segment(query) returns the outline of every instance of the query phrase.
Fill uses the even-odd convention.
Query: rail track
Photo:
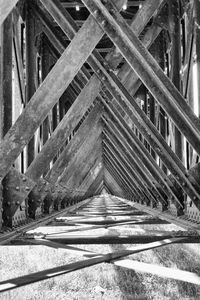
[[[152,213],[151,209],[147,207],[141,206],[137,203],[132,202],[110,195],[102,195],[88,199],[59,212],[54,212],[49,215],[14,229],[9,232],[5,232],[1,234],[0,241],[0,245],[43,245],[55,248],[62,248],[69,252],[81,254],[87,258],[84,260],[39,272],[0,282],[0,292],[2,292],[42,280],[67,273],[100,263],[105,262],[120,264],[121,259],[132,254],[138,253],[146,250],[160,247],[174,243],[199,243],[199,226],[183,219],[178,220],[171,215],[166,213],[164,218],[163,213],[159,216],[159,211]],[[101,248],[99,248],[99,253],[88,251],[77,246],[85,244],[127,244],[131,245],[131,249],[127,250],[113,252],[105,254],[101,254]],[[183,230],[169,231],[164,231],[146,230],[144,234],[137,228],[141,225],[166,224],[170,224],[171,222],[184,228]],[[105,231],[102,235],[89,234],[96,229],[102,229]],[[120,234],[109,234],[109,228],[117,228]],[[133,234],[123,233],[127,230],[127,226],[133,230]]]

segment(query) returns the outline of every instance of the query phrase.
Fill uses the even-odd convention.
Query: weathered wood
[[[98,25],[91,15],[86,21],[75,37],[44,81],[38,89],[20,116],[5,137],[1,145],[0,156],[0,179],[2,179],[7,173],[13,162],[18,156],[30,139],[35,131],[47,115],[49,111],[57,101],[81,67],[103,35],[103,30]]]
[[[17,4],[18,0],[10,0],[4,1],[6,0],[0,0],[0,27],[1,25],[4,21],[15,6]]]

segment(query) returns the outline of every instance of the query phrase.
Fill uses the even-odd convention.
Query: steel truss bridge
[[[173,243],[199,243],[200,223],[200,61],[200,2],[196,0],[147,0],[143,1],[105,0],[0,0],[0,188],[0,245],[20,245],[37,244],[59,247],[88,256],[83,261],[5,281],[0,282],[0,292],[103,262],[111,263],[136,270],[151,267],[132,262],[124,257],[139,252]],[[144,235],[93,236],[81,235],[82,231],[103,227],[118,226],[123,230],[123,225],[174,223],[184,229],[177,232],[149,232]],[[70,244],[93,244],[116,243],[143,244],[129,250],[104,254],[87,252]],[[169,277],[182,280],[187,277],[188,282],[200,284],[199,276],[179,271],[175,274],[158,266],[153,272],[161,273],[167,271]],[[39,226],[55,226],[53,233],[37,232]],[[79,228],[68,228],[78,224]]]

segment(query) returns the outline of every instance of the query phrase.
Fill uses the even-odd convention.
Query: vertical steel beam
[[[195,30],[194,34],[195,38],[194,50],[195,54],[195,60],[197,71],[197,75],[196,73],[197,78],[193,78],[197,83],[197,88],[196,86],[197,92],[196,90],[197,96],[196,103],[195,105],[197,106],[196,113],[199,118],[200,114],[200,52],[199,54],[200,46],[200,1],[198,0],[194,0],[194,22],[195,26],[194,30]]]
[[[12,164],[21,152],[38,127],[46,117],[49,111],[59,99],[62,94],[78,72],[104,33],[102,29],[98,25],[91,15],[85,22],[70,44],[55,65],[47,77],[36,91],[31,100],[15,123],[12,128],[6,135],[1,145],[0,156],[0,178],[2,179],[8,172]]]
[[[13,18],[12,17],[12,13],[8,15],[8,16],[3,24],[2,29],[2,83],[2,88],[3,110],[3,126],[2,135],[4,136],[8,131],[12,125],[12,41],[13,37],[12,26],[13,26],[12,22]]]
[[[181,35],[180,28],[181,30],[180,13],[180,1],[178,0],[173,0],[168,3],[169,9],[169,29],[171,40],[171,79],[177,89],[181,92],[181,82],[180,78],[181,64]],[[183,148],[183,138],[181,133],[175,125],[175,132],[174,130],[175,138],[175,152],[181,161],[183,161],[184,157]]]
[[[2,140],[12,125],[12,115],[13,111],[12,98],[12,50],[13,32],[12,27],[13,29],[13,16],[11,12],[5,20],[1,27],[1,79],[0,77],[2,90],[1,93],[1,109],[2,113],[1,118],[2,116],[1,127],[2,125],[1,132],[1,136]],[[1,215],[2,210],[2,206],[7,207],[10,200],[6,195],[6,189],[8,189],[6,180],[2,181],[3,193],[0,197],[1,199],[0,203]],[[3,214],[3,218],[4,226],[8,226],[12,225],[12,219],[10,216]],[[11,179],[11,174],[8,174],[9,178],[8,180]],[[3,220],[0,220],[0,228]],[[3,204],[2,202],[3,199]]]
[[[36,88],[35,84],[36,68],[36,59],[35,38],[35,20],[32,15],[31,13],[30,6],[30,1],[27,1],[26,6],[26,103],[28,103],[33,95],[34,95]],[[29,166],[34,159],[35,155],[35,141],[34,136],[33,136],[28,144],[27,149],[27,167]]]
[[[43,37],[42,42],[42,50],[41,57],[42,75],[42,82],[45,79],[48,74],[50,66],[49,63],[49,58],[50,54],[48,50],[48,47],[45,45],[46,39],[47,38]],[[43,146],[48,139],[49,127],[49,121],[48,117],[44,120],[43,125],[43,132],[42,136],[43,140]]]

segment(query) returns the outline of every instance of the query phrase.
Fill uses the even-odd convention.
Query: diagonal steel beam
[[[102,163],[102,157],[100,156],[99,158],[94,161],[94,163],[89,170],[85,176],[80,183],[80,186],[79,184],[78,188],[83,189],[88,189],[89,185],[90,187],[91,182],[95,181],[97,176],[98,176],[99,172],[101,172],[103,168]]]
[[[130,28],[135,31],[134,32],[138,37],[143,30],[145,26],[149,21],[152,17],[157,15],[164,5],[166,1],[160,0],[149,0],[144,2],[142,6],[138,11],[132,22],[131,21]],[[123,57],[119,51],[114,50],[109,54],[107,55],[106,59],[112,68],[116,68],[119,64],[122,61]]]
[[[79,29],[76,23],[62,6],[58,0],[50,0],[52,1],[44,0],[40,0],[44,6],[54,18],[59,26],[60,26],[70,40],[71,40]],[[153,15],[156,15],[161,8],[165,4],[166,0],[149,0],[144,3],[142,7],[137,13],[130,25],[132,29],[134,29],[136,34],[139,35]],[[107,60],[113,64],[113,60],[115,61],[113,66],[114,68],[122,61],[122,57],[118,52],[117,54],[112,52],[111,54],[107,56]],[[124,4],[124,0],[119,1],[115,1],[111,0],[116,4],[118,10],[121,9],[123,4]],[[116,59],[117,56],[117,61]]]
[[[36,180],[45,172],[49,164],[54,157],[65,142],[68,137],[77,125],[97,96],[100,89],[100,83],[97,77],[94,74],[93,76],[85,87],[81,92],[62,120],[56,128],[49,139],[45,144],[36,158],[27,169],[26,174],[29,177]]]
[[[145,147],[144,146],[137,138],[131,129],[129,128],[124,120],[120,114],[113,107],[112,111],[106,103],[105,102],[104,104],[107,110],[108,109],[109,113],[112,118],[113,124],[110,124],[110,126],[115,127],[119,135],[121,131],[126,138],[130,145],[134,150],[135,154],[136,152],[138,157],[139,158],[146,168],[152,175],[159,184],[161,189],[165,193],[169,196],[167,197],[169,197],[171,193],[179,204],[180,204],[180,202],[174,190],[173,191],[173,186],[171,182],[164,172],[161,170]]]
[[[0,27],[4,21],[9,14],[15,6],[17,4],[18,0],[0,0]]]
[[[138,75],[142,81],[173,120],[176,125],[185,136],[195,150],[200,154],[200,122],[182,96],[170,80],[164,73],[150,54],[145,48],[125,21],[118,13],[115,7],[109,1],[109,10],[98,0],[90,1],[92,0],[83,0],[83,1],[87,7],[94,16],[101,26],[121,52],[128,62]]]
[[[78,187],[82,182],[85,177],[88,173],[88,171],[92,168],[94,164],[98,162],[98,163],[101,162],[101,142],[99,138],[96,142],[96,145],[94,146],[94,150],[89,152],[87,156],[82,159],[82,162],[79,161],[79,164],[77,164],[76,169],[68,181],[66,181],[64,176],[63,181],[60,182],[62,183],[66,184],[64,185],[72,189],[75,188],[79,189]]]
[[[132,97],[121,83],[119,79],[110,71],[106,71],[100,61],[96,70],[98,76],[103,80],[104,84],[108,89],[111,95],[117,100],[113,102],[117,109],[118,110],[123,110],[134,124],[135,124],[155,151],[175,177],[175,179],[198,207],[200,190],[198,183],[195,178],[190,171],[188,173],[187,171],[182,163],[171,149],[144,112],[140,108],[137,104],[136,100]],[[105,106],[106,104],[105,100],[104,102]],[[110,101],[110,107],[112,104]]]
[[[114,168],[117,173],[126,184],[133,193],[137,195],[137,198],[139,198],[143,199],[143,194],[141,188],[137,183],[134,178],[132,178],[130,174],[125,167],[120,161],[115,159],[111,153],[104,147],[104,155],[107,159]]]
[[[61,275],[69,273],[73,271],[82,269],[86,267],[93,266],[104,262],[108,262],[119,259],[123,257],[141,252],[147,250],[164,246],[165,245],[184,240],[185,239],[180,237],[178,238],[173,238],[165,240],[164,239],[158,242],[154,242],[143,245],[137,246],[129,250],[114,252],[109,253],[85,260],[76,262],[70,264],[64,265],[57,267],[23,276],[16,278],[9,279],[5,281],[0,281],[0,292],[4,292],[10,290],[36,282]]]
[[[66,167],[69,163],[70,161],[77,152],[79,148],[81,148],[85,140],[85,137],[93,135],[94,130],[95,130],[98,123],[99,122],[102,111],[102,106],[100,103],[96,103],[94,107],[92,109],[75,134],[56,161],[50,170],[45,177],[46,180],[50,182],[56,182],[58,178],[63,172]]]
[[[132,195],[134,197],[135,201],[142,200],[141,194],[140,196],[138,189],[137,191],[135,188],[136,187],[130,186],[130,183],[128,183],[124,174],[123,171],[119,170],[110,162],[109,158],[105,152],[104,154],[104,158],[106,167],[108,171],[121,188],[124,192],[125,193]]]
[[[155,203],[159,200],[162,204],[163,202],[163,207],[166,206],[165,198],[163,196],[159,190],[150,184],[150,188],[146,187],[145,177],[141,177],[137,167],[131,163],[133,162],[128,160],[126,155],[123,155],[123,154],[120,149],[118,144],[116,144],[116,136],[113,138],[114,133],[109,130],[111,134],[107,134],[105,140],[104,138],[105,147],[108,151],[112,153],[113,157],[117,158],[118,161],[125,167],[128,172],[129,169],[129,173],[132,179],[134,179],[134,182],[136,182],[138,187],[140,187],[140,192],[146,200],[145,199],[146,203]]]
[[[123,198],[124,194],[123,192],[124,188],[122,189],[119,184],[111,174],[105,166],[105,165],[104,163],[104,168],[105,168],[104,173],[104,183],[107,189],[108,189],[111,194],[116,195],[114,194],[119,193],[119,189],[121,191],[120,193],[122,196]]]
[[[127,62],[124,63],[124,64],[119,70],[117,75],[118,77],[122,82],[128,91],[132,91],[131,92],[133,95],[141,83],[141,80],[139,85],[137,84],[138,78],[137,74],[136,74]],[[151,51],[151,46],[154,42],[160,33],[161,33],[162,29],[156,22],[156,20],[154,20],[154,22],[141,39],[141,41],[146,48],[149,49],[150,47],[150,53]],[[157,19],[159,17],[158,15]]]
[[[115,166],[115,164],[113,164],[109,156],[109,153],[108,155],[104,149],[104,161],[106,168],[111,175],[118,184],[122,189],[125,192],[129,191],[128,192],[133,194],[137,196],[138,200],[140,197],[138,190],[136,190],[135,186],[130,186],[130,184],[127,179],[125,174],[122,169],[121,171],[119,168],[119,166]]]
[[[107,137],[113,145],[113,147],[119,151],[120,152],[120,156],[126,158],[126,160],[129,164],[134,170],[136,174],[137,178],[142,185],[145,192],[148,196],[149,200],[151,199],[154,203],[158,195],[158,192],[161,192],[156,190],[157,187],[152,184],[152,182],[147,174],[145,168],[144,170],[143,165],[138,163],[138,162],[129,150],[129,146],[130,147],[127,143],[125,139],[120,140],[122,139],[118,135],[113,134],[113,132],[108,129],[108,133]]]
[[[82,147],[81,147],[70,161],[70,162],[66,167],[64,171],[58,180],[59,184],[61,182],[67,184],[65,185],[69,186],[70,179],[71,177],[75,180],[74,185],[76,181],[78,184],[78,178],[75,176],[79,177],[87,166],[88,163],[89,165],[90,160],[95,158],[97,154],[99,155],[102,153],[99,153],[100,148],[101,144],[101,134],[102,130],[101,126],[98,126],[96,130],[93,134],[93,135],[88,137],[85,141]]]
[[[112,139],[108,137],[105,140],[104,138],[105,149],[106,149],[111,153],[113,157],[117,159],[117,161],[120,161],[120,164],[124,164],[123,165],[129,173],[131,177],[137,184],[140,188],[141,194],[145,200],[146,203],[150,203],[150,201],[155,202],[155,199],[151,194],[147,187],[145,186],[144,179],[139,176],[138,175],[136,170],[132,168],[132,166],[127,160],[125,156],[123,158],[123,154],[120,151],[118,144],[116,149],[116,144],[112,143],[114,142],[110,140]]]
[[[92,16],[90,16],[83,25],[72,41],[69,46],[64,52],[51,71],[33,96],[22,113],[2,141],[0,151],[0,178],[1,180],[7,173],[12,164],[21,152],[39,126],[45,118],[50,110],[58,100],[67,87],[78,72],[96,45],[103,35],[103,31],[97,24]]]
[[[90,196],[88,195],[93,195],[97,187],[101,182],[103,179],[103,170],[102,168],[101,172],[99,172],[97,176],[93,182],[90,182],[92,183],[88,186],[86,194],[85,193],[84,198],[88,198]]]

